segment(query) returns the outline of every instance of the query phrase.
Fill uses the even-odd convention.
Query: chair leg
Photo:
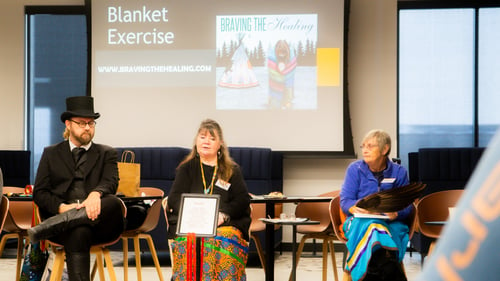
[[[4,234],[4,235],[0,241],[0,258],[3,254],[3,252],[7,239],[8,239],[7,235],[8,237],[8,234]]]
[[[296,264],[294,266],[297,268],[300,258],[301,255],[304,247],[305,242],[308,238],[308,236],[306,235],[304,235],[301,240],[299,246],[297,250],[296,257]],[[289,280],[290,281],[292,280],[292,273],[290,273]],[[293,252],[292,255],[294,254]]]
[[[54,249],[55,255],[52,268],[52,272],[50,277],[50,281],[59,281],[62,279],[62,275],[64,267],[64,259],[65,255],[63,249]]]
[[[22,260],[24,256],[24,241],[22,235],[18,234],[17,235],[17,241],[18,239],[17,248],[17,252],[16,271],[16,280],[19,280],[20,278],[21,268],[22,264]]]
[[[171,244],[172,244],[174,240],[172,239],[168,239],[169,252],[171,267],[173,268],[175,262],[172,250]]]
[[[91,271],[90,280],[94,280],[97,272],[99,273],[99,277],[101,281],[105,281],[104,268],[104,264],[108,269],[108,273],[111,280],[116,281],[117,279],[115,271],[113,266],[109,249],[105,248],[92,248],[91,253],[96,255],[96,258],[92,267]],[[105,260],[105,264],[104,263]]]
[[[0,257],[2,256],[3,252],[4,249],[7,241],[9,239],[17,238],[19,236],[15,233],[5,233],[0,241]]]
[[[141,275],[142,269],[141,264],[140,245],[138,236],[135,236],[131,239],[133,239],[134,248],[135,256],[136,267],[137,279],[138,281],[142,281],[142,273]]]
[[[334,244],[333,240],[329,240],[330,251],[332,263],[333,272],[335,280],[336,281],[340,281],[338,280],[337,265]]]
[[[429,249],[427,255],[428,256],[430,256],[432,254],[435,244],[436,241],[432,241],[429,247]]]
[[[322,279],[323,281],[327,281],[327,270],[328,264],[327,266],[328,254],[328,244],[329,240],[327,239],[323,239],[322,248],[322,263],[323,267],[322,268]]]
[[[116,281],[117,279],[116,274],[114,270],[114,267],[112,262],[110,253],[109,249],[105,248],[103,248],[102,251],[104,258],[106,262],[106,266],[108,269],[108,273],[112,281]]]
[[[128,281],[128,238],[122,237],[123,251],[123,263],[124,277],[124,281]]]
[[[347,247],[344,248],[343,253],[343,257],[342,268],[345,268],[346,262],[347,257],[348,253]],[[345,246],[345,244],[343,245]]]
[[[255,241],[257,252],[258,255],[264,272],[266,272],[266,260],[263,251],[259,236],[251,235],[251,238]]]
[[[156,250],[151,235],[147,234],[140,234],[139,237],[145,239],[146,239],[156,268],[160,281],[162,281],[164,280],[158,258]]]
[[[91,270],[90,280],[92,281],[96,278],[95,277],[97,270],[98,265],[97,260],[97,258],[94,262],[94,263]]]
[[[104,265],[103,255],[102,257],[102,252],[99,251],[95,253],[96,255],[97,270],[99,274],[100,279],[101,281],[105,281],[104,268],[103,263]]]

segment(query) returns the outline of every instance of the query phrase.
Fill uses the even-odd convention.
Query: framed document
[[[216,232],[218,220],[218,214],[220,195],[191,194],[187,193],[181,195],[180,211],[178,218],[176,234],[179,236],[187,236],[188,233],[194,233],[198,237],[212,237],[216,235]]]

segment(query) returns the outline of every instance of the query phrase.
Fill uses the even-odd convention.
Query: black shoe
[[[378,250],[373,253],[368,266],[364,281],[407,281],[405,274],[397,257],[397,252],[393,251],[389,251],[383,248]]]

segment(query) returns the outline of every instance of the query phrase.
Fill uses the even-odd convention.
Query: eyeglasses
[[[81,128],[86,128],[87,124],[90,128],[94,128],[96,124],[96,121],[83,122],[82,120],[82,122],[78,122],[71,119],[68,119],[72,122],[76,123]]]
[[[360,145],[360,149],[364,149],[371,150],[376,147],[378,147],[378,145],[374,144],[362,144],[364,145]]]

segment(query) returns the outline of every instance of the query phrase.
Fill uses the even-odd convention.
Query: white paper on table
[[[364,218],[381,219],[388,219],[390,218],[386,215],[370,214],[354,213],[354,217],[359,218]]]
[[[302,218],[286,219],[282,219],[278,218],[274,219],[266,218],[259,218],[259,220],[270,223],[275,223],[292,222],[304,222],[309,220],[309,218]]]

